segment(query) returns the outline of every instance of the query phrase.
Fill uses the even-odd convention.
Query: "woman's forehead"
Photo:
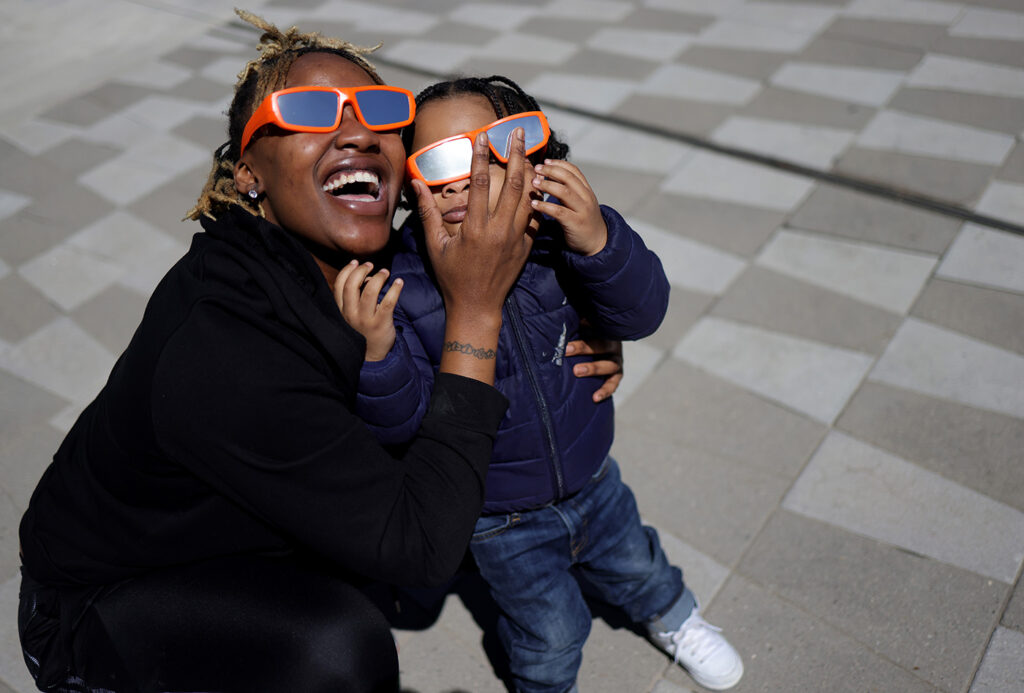
[[[299,86],[321,86],[338,87],[374,85],[378,82],[365,70],[353,62],[337,54],[324,52],[310,52],[297,57],[289,69],[284,88]]]

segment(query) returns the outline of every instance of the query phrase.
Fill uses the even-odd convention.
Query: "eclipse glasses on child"
[[[422,180],[429,186],[440,185],[470,177],[474,139],[481,132],[487,132],[491,152],[503,164],[508,162],[511,145],[511,134],[516,127],[524,128],[525,155],[533,154],[547,145],[550,134],[548,123],[543,113],[539,111],[530,111],[506,117],[481,128],[449,137],[429,145],[412,154],[407,161],[407,171],[410,176]]]
[[[337,88],[310,86],[295,87],[273,92],[264,99],[247,123],[242,136],[240,153],[244,152],[254,133],[266,124],[273,124],[286,130],[316,133],[332,132],[338,128],[342,120],[344,106],[350,103],[359,122],[370,130],[379,131],[401,128],[412,123],[415,113],[415,99],[410,91],[393,86],[374,85],[372,86]]]

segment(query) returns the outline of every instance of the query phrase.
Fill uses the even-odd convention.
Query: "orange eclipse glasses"
[[[511,136],[514,129],[521,126],[524,130],[525,155],[529,156],[547,146],[551,131],[546,118],[541,111],[530,111],[503,118],[481,128],[452,136],[431,144],[412,154],[407,161],[407,172],[410,177],[422,180],[429,186],[445,184],[470,177],[474,139],[479,133],[486,132],[489,139],[489,147],[494,156],[503,164],[508,162],[511,145]]]
[[[273,92],[264,99],[246,124],[242,135],[240,154],[244,152],[254,134],[264,125],[273,124],[285,130],[316,133],[334,132],[341,123],[345,105],[350,103],[359,122],[370,130],[379,131],[397,129],[412,123],[415,113],[415,100],[411,91],[397,87],[378,85],[340,88],[312,86],[294,87]]]

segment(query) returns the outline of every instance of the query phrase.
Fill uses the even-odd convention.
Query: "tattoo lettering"
[[[485,360],[495,359],[496,354],[495,350],[491,349],[474,348],[471,344],[454,341],[445,342],[443,346],[443,351],[458,352],[472,356],[478,359]]]

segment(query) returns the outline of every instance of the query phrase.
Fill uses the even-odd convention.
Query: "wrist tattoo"
[[[496,353],[494,349],[490,349],[474,348],[471,344],[458,342],[453,340],[444,343],[443,350],[450,352],[458,352],[469,355],[482,360],[495,359]]]

